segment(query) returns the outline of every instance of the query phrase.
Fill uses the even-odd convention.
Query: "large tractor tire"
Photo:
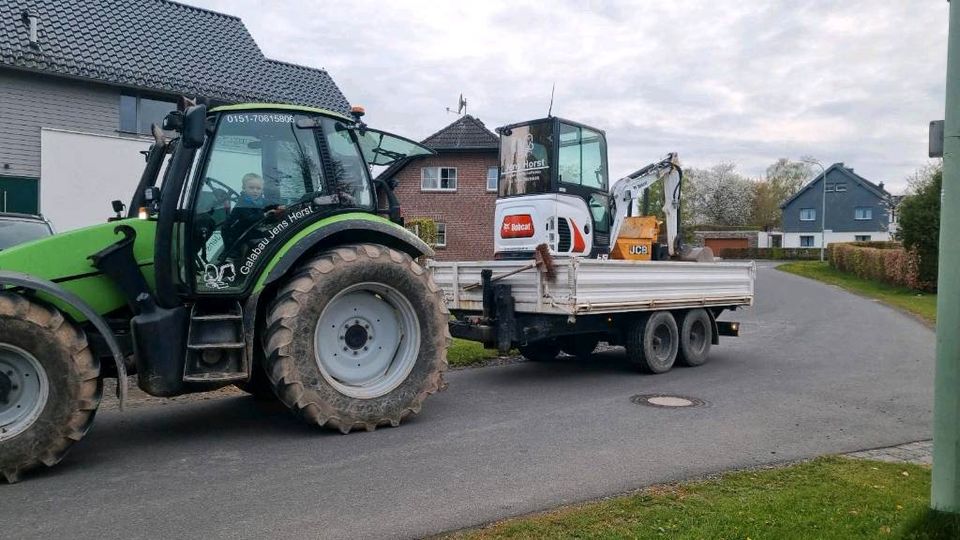
[[[0,292],[0,474],[10,483],[18,481],[21,473],[42,465],[53,466],[61,460],[72,445],[84,436],[92,425],[102,394],[99,363],[89,350],[85,335],[57,310],[31,301],[17,294]]]
[[[273,384],[267,375],[262,364],[256,361],[253,366],[250,380],[240,383],[235,384],[235,386],[246,393],[251,395],[255,400],[262,401],[274,401],[276,397]]]
[[[710,317],[706,310],[701,308],[692,310],[686,313],[680,328],[679,341],[679,351],[677,361],[682,365],[692,367],[703,365],[708,359],[713,337]]]
[[[280,289],[269,310],[264,341],[266,371],[280,400],[309,423],[333,428],[345,433],[361,428],[370,431],[381,425],[397,426],[405,417],[419,412],[425,398],[443,388],[442,374],[447,368],[446,350],[452,340],[448,328],[449,314],[440,291],[426,270],[405,254],[381,245],[345,245],[321,254],[300,266]]]
[[[644,372],[658,374],[668,371],[673,367],[677,357],[679,346],[679,331],[673,315],[667,311],[657,311],[644,318],[639,318],[631,322],[626,329],[626,352],[628,360]]]

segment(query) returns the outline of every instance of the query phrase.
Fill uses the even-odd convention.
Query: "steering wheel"
[[[230,186],[212,177],[205,177],[203,182],[210,187],[211,191],[216,198],[218,204],[228,201],[231,203],[236,203],[240,198],[240,194]]]

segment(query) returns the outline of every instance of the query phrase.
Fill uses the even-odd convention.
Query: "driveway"
[[[930,439],[934,334],[914,319],[864,298],[776,270],[764,262],[758,272],[756,306],[725,317],[743,322],[741,338],[723,338],[704,367],[675,369],[659,377],[632,373],[619,350],[596,355],[589,364],[570,360],[546,364],[526,363],[460,371],[449,374],[449,390],[428,400],[422,414],[398,428],[345,436],[307,428],[278,406],[238,396],[101,413],[93,430],[59,466],[14,485],[0,485],[0,536],[7,538],[333,538],[416,537],[673,480],[725,470]],[[676,409],[644,407],[630,402],[631,395],[651,393],[679,394],[705,400],[703,407]]]

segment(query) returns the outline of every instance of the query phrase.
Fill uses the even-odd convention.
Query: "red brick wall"
[[[436,249],[436,259],[441,260],[484,260],[493,258],[493,227],[496,193],[486,191],[487,168],[497,166],[497,151],[482,153],[445,153],[416,160],[409,164],[396,175],[397,185],[395,191],[406,219],[425,217],[446,225],[446,247]],[[457,171],[457,190],[440,192],[421,191],[421,171],[422,167],[455,167]]]

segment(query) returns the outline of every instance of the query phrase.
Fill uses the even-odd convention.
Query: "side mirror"
[[[122,214],[126,206],[122,201],[118,200],[114,200],[111,202],[112,208],[116,215],[108,219],[108,221],[113,221],[123,219],[123,215]]]
[[[206,134],[206,122],[207,110],[206,106],[201,104],[188,107],[183,115],[181,139],[181,143],[185,148],[194,149],[202,147]]]

